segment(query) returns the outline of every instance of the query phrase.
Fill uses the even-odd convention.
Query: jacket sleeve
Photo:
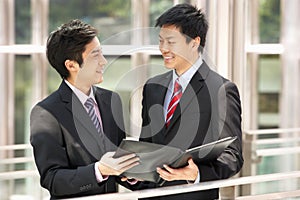
[[[56,197],[63,196],[84,194],[98,187],[94,171],[94,163],[84,166],[76,167],[70,165],[67,151],[65,147],[65,142],[62,133],[64,129],[53,115],[41,106],[37,105],[32,110],[30,118],[30,125],[31,133],[30,142],[33,147],[33,151],[36,164],[41,177],[41,185],[47,189],[48,189],[51,195]]]
[[[198,165],[200,173],[200,181],[204,181],[229,178],[239,172],[243,165],[242,144],[241,117],[241,104],[238,90],[235,84],[231,82],[227,81],[220,88],[218,92],[218,107],[217,105],[218,111],[216,117],[211,120],[216,120],[214,126],[219,130],[219,134],[220,138],[231,137],[237,136],[237,139],[233,143],[228,146],[218,159],[207,163],[199,163]]]

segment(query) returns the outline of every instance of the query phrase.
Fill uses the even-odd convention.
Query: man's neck
[[[66,79],[70,84],[78,89],[88,96],[89,96],[91,90],[91,86],[87,86],[83,84],[81,84],[77,82],[70,78],[66,78]]]
[[[194,56],[194,58],[189,61],[186,61],[186,63],[185,67],[180,66],[182,67],[179,69],[175,69],[176,74],[179,76],[180,76],[190,69],[197,61],[201,56],[197,55],[198,56]]]

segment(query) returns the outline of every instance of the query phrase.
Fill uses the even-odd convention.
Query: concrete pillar
[[[281,128],[289,128],[300,127],[300,57],[300,15],[299,11],[300,5],[300,1],[296,0],[281,0],[282,11],[281,26],[281,42],[284,48],[284,51],[281,56],[282,78],[282,90],[280,100],[280,124]],[[297,169],[300,167],[299,162],[300,158],[299,154],[293,155],[287,155],[280,161],[286,165],[281,165],[281,171],[285,171]],[[291,181],[282,184],[282,188],[291,189],[297,189],[297,182]],[[299,132],[294,132],[289,135],[285,135],[285,137],[293,138],[299,138],[300,134]],[[299,146],[299,143],[292,144],[295,146]]]
[[[0,77],[0,88],[2,93],[0,96],[0,145],[5,145],[12,144],[14,140],[14,54],[0,54]],[[14,0],[2,0],[0,3],[0,45],[10,45],[14,44],[14,26],[15,22],[14,17]],[[0,181],[0,192],[1,196],[6,197],[10,196],[12,194],[14,186],[14,181]],[[13,151],[0,151],[0,158],[8,158],[13,156]],[[12,170],[12,167],[4,165],[5,166],[0,166],[0,171],[7,171]]]
[[[134,53],[131,57],[133,73],[136,74],[136,79],[134,84],[135,88],[134,87],[130,96],[130,103],[131,101],[130,108],[130,121],[131,119],[130,128],[130,136],[135,137],[139,137],[141,125],[141,115],[142,87],[144,83],[147,78],[147,67],[145,67],[149,62],[150,56],[144,53]],[[150,0],[144,0],[143,1],[137,0],[132,0],[133,24],[133,31],[132,44],[140,46],[149,44],[149,31],[148,26],[149,28],[149,14]]]

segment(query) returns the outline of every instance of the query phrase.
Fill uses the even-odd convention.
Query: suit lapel
[[[69,110],[73,117],[75,128],[80,139],[83,144],[88,151],[96,158],[99,159],[104,152],[100,149],[102,144],[99,135],[95,127],[83,106],[77,97],[72,91],[66,84],[63,80],[63,83],[61,84],[60,91],[62,99],[65,104],[67,110]]]
[[[155,87],[155,91],[156,92],[152,93],[152,99],[156,101],[154,103],[162,105],[163,108],[165,98],[170,82],[172,79],[172,72],[170,72],[166,74],[167,75],[161,78],[161,79],[156,82],[152,83],[153,82],[149,82],[146,84],[153,84],[157,87]]]
[[[107,151],[114,151],[116,148],[116,141],[118,141],[118,134],[116,131],[118,130],[117,125],[122,131],[123,129],[125,133],[125,130],[123,122],[123,116],[119,118],[120,113],[119,113],[122,108],[118,101],[119,101],[119,97],[113,96],[116,94],[109,92],[107,92],[101,88],[93,87],[95,98],[97,102],[100,113],[104,135],[103,140],[102,142],[105,147],[106,152]]]
[[[161,106],[156,106],[157,111],[156,109],[152,114],[151,119],[156,122],[152,122],[153,125],[156,125],[150,129],[152,129],[152,133],[156,133],[159,132],[159,134],[154,134],[152,140],[156,143],[163,144],[165,140],[164,141],[165,131],[165,127],[164,108],[164,104],[165,98],[170,82],[172,79],[172,71],[170,71],[164,76],[159,80],[155,80],[155,82],[149,82],[146,84],[153,84],[153,86],[150,92],[152,97],[148,100],[153,101],[150,105],[159,105]]]
[[[94,92],[97,103],[99,110],[103,128],[104,133],[106,136],[110,136],[109,135],[110,130],[109,130],[111,123],[109,118],[108,115],[110,113],[113,108],[111,108],[110,103],[111,99],[106,95],[105,94],[104,92],[99,89],[95,87],[93,87]],[[106,115],[106,117],[103,116]]]
[[[176,109],[170,122],[170,124],[167,129],[166,131],[166,135],[169,131],[179,118],[186,109],[187,107],[191,102],[197,95],[205,83],[205,80],[208,75],[209,71],[209,69],[205,62],[203,60],[203,63],[198,70],[194,75],[185,90],[180,100],[179,105]]]

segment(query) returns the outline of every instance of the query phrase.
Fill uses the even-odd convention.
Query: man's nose
[[[106,59],[103,55],[102,53],[99,57],[99,64],[104,65],[106,65],[108,63]]]
[[[161,43],[159,47],[161,52],[164,53],[168,52],[169,50],[169,46],[167,44],[163,43],[162,44]]]

